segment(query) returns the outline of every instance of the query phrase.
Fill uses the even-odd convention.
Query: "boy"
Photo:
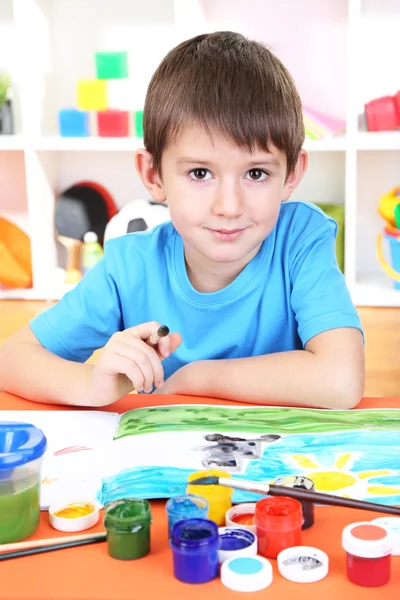
[[[165,57],[150,81],[144,111],[144,146],[136,154],[136,167],[153,200],[168,203],[172,221],[145,232],[127,235],[107,242],[104,258],[68,295],[7,341],[0,351],[0,387],[36,401],[91,406],[109,405],[131,391],[201,395],[250,402],[351,409],[362,397],[364,381],[364,357],[361,325],[335,258],[336,223],[312,205],[287,201],[302,178],[307,166],[301,103],[289,72],[267,48],[234,32],[216,32],[184,41]],[[150,339],[161,323],[169,326],[171,333],[152,346]],[[95,349],[104,347],[95,365],[84,364]]]

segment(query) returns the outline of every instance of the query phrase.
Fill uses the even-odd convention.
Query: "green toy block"
[[[135,136],[139,138],[143,138],[143,110],[139,110],[134,112],[134,126]]]
[[[99,52],[95,54],[96,72],[97,78],[102,80],[109,79],[117,79],[126,78],[128,75],[128,69],[127,52]]]

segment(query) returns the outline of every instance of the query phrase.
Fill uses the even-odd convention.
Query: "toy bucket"
[[[377,253],[378,259],[385,273],[393,279],[395,288],[400,290],[400,230],[392,227],[386,227],[383,235],[379,234],[377,237]],[[391,259],[392,265],[388,264],[383,253],[383,238],[388,241],[390,249]]]

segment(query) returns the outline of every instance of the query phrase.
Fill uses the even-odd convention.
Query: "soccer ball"
[[[162,223],[170,220],[170,215],[168,207],[165,203],[159,203],[145,199],[138,199],[130,202],[121,208],[119,212],[106,224],[104,241],[130,233],[149,230]]]

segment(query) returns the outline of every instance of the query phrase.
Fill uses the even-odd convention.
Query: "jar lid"
[[[379,558],[392,553],[393,543],[391,532],[385,528],[369,521],[363,522],[356,522],[345,527],[342,533],[342,545],[345,551],[353,555],[364,558]]]
[[[31,424],[16,422],[0,422],[0,471],[12,469],[40,458],[46,450],[47,446],[47,441],[43,432]]]
[[[400,517],[388,517],[382,517],[372,520],[371,523],[378,525],[390,530],[392,534],[392,538],[393,546],[391,554],[394,556],[400,556]]]
[[[220,563],[222,563],[229,558],[234,557],[249,556],[253,556],[257,555],[258,544],[256,535],[248,530],[235,527],[221,527],[219,530],[219,549],[218,554]]]
[[[78,500],[80,501],[72,501],[49,506],[49,521],[53,528],[65,532],[74,532],[86,530],[96,525],[99,520],[99,509],[97,504],[92,501]]]
[[[285,549],[279,553],[277,559],[278,569],[281,575],[286,579],[293,582],[302,583],[309,583],[318,581],[324,578],[328,574],[329,568],[329,559],[326,553],[316,548],[305,546],[296,546]]]
[[[252,532],[252,533],[256,533],[255,516],[256,503],[255,502],[251,503],[241,503],[233,506],[226,511],[225,518],[226,526],[239,528],[241,529],[245,529]]]
[[[258,556],[252,557],[236,557],[230,558],[224,561],[221,567],[221,581],[225,587],[235,591],[244,592],[252,592],[259,591],[266,588],[272,583],[273,577],[273,572],[271,563],[263,557]]]

